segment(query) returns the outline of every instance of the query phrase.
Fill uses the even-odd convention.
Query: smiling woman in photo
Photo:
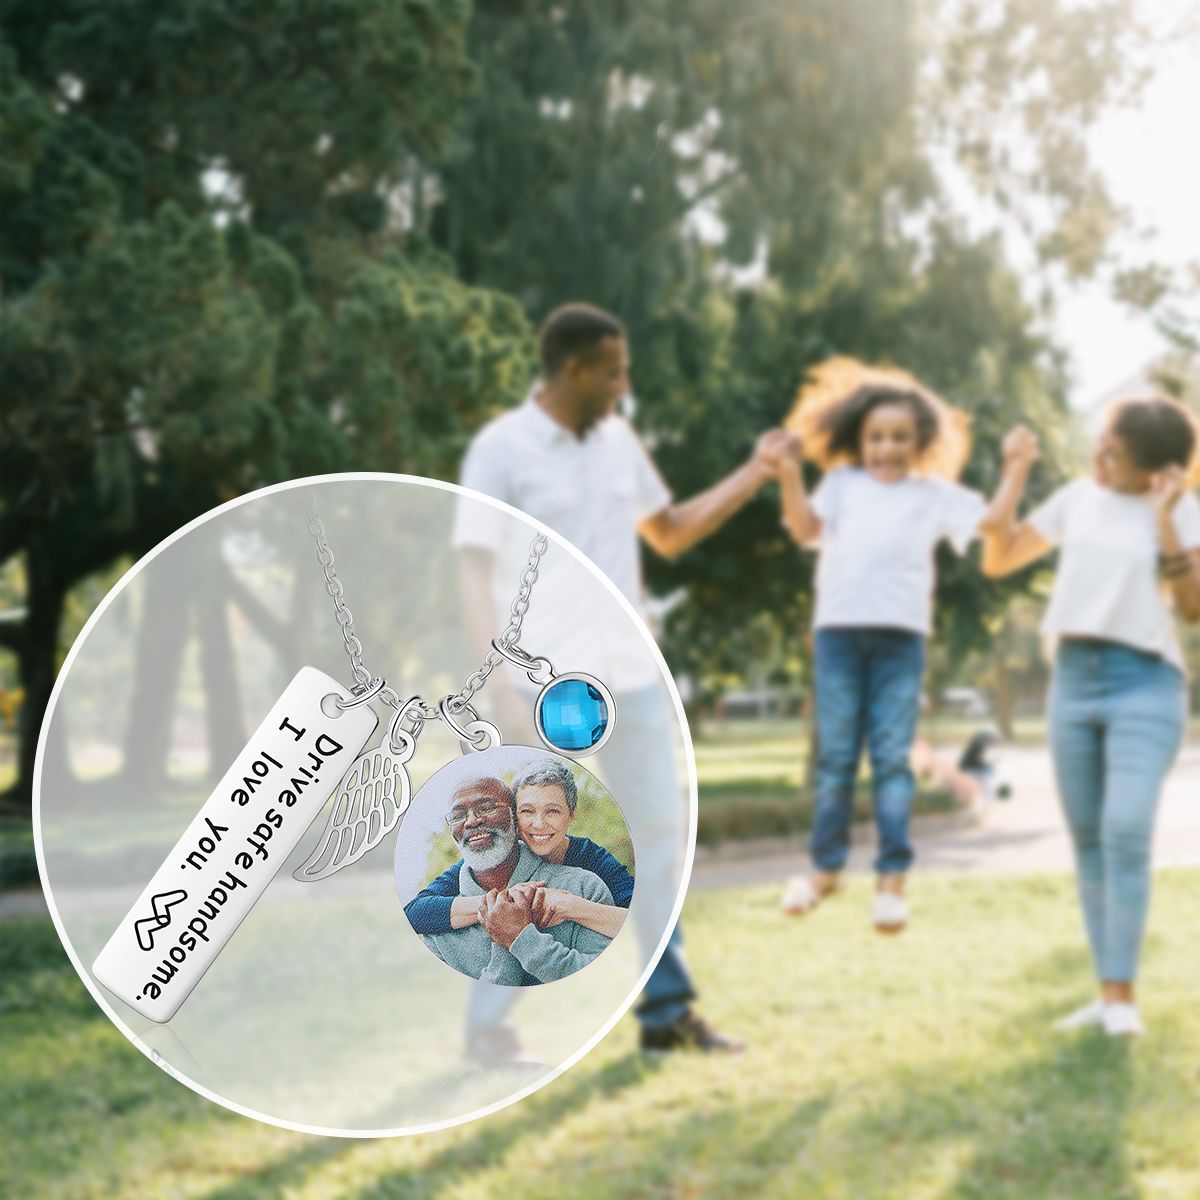
[[[588,838],[570,837],[568,830],[575,820],[578,797],[574,779],[566,765],[553,760],[547,760],[535,764],[514,781],[519,837],[526,846],[547,862],[581,867],[599,876],[613,895],[613,905],[602,904],[553,888],[544,888],[539,899],[544,926],[569,918],[611,938],[622,926],[633,893],[633,877],[611,853]]]

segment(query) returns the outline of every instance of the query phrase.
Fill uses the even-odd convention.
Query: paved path
[[[980,813],[918,818],[914,829],[919,870],[1011,873],[1072,870],[1071,850],[1056,798],[1048,752],[1043,748],[1018,748],[997,753],[998,779],[1011,785],[1012,799],[993,803]],[[782,881],[805,864],[805,839],[791,837],[777,841],[759,840],[698,849],[691,884],[693,889],[715,889]],[[1185,746],[1168,781],[1156,832],[1155,861],[1157,866],[1200,865],[1200,746]],[[34,889],[0,895],[0,917],[46,914],[47,910],[41,891]],[[874,851],[874,830],[868,826],[856,827],[850,870],[869,871]]]
[[[1010,873],[1073,870],[1072,852],[1055,793],[1049,753],[1045,748],[1015,748],[997,752],[998,779],[1012,786],[1012,799],[990,804],[978,815],[919,818],[915,823],[915,843],[919,870]],[[698,851],[690,887],[708,889],[781,881],[805,864],[805,838],[787,838],[778,843],[760,840]],[[1200,865],[1200,745],[1185,746],[1168,780],[1156,829],[1155,865]],[[850,870],[869,870],[874,853],[874,830],[867,825],[856,828]]]

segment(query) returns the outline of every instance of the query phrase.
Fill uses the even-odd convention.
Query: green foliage
[[[943,145],[980,195],[992,201],[1032,237],[1044,262],[1060,262],[1071,278],[1090,276],[1108,258],[1116,225],[1124,218],[1090,157],[1086,140],[1089,125],[1107,104],[1131,99],[1149,75],[1158,46],[1136,0],[1098,0],[1085,4],[1015,0],[993,5],[947,0],[928,0],[932,54],[924,108],[927,136]]]
[[[579,801],[575,818],[570,831],[572,836],[588,838],[608,851],[623,864],[630,873],[636,876],[636,867],[629,830],[621,811],[606,788],[595,778],[580,779],[577,772],[577,784],[579,788]]]
[[[1062,476],[1063,370],[996,238],[969,235],[956,217],[948,173],[1018,220],[1045,256],[1082,275],[1101,263],[1113,228],[1112,208],[1085,154],[1086,125],[1103,106],[1136,87],[1145,44],[1124,0],[1078,7],[1065,2],[985,6],[930,0],[881,5],[870,1],[650,0],[639,5],[531,0],[518,7],[480,0],[469,32],[483,87],[460,117],[428,228],[465,278],[512,293],[535,320],[562,300],[584,298],[616,311],[629,327],[641,427],[676,494],[684,498],[710,485],[749,454],[756,434],[782,418],[807,367],[834,352],[904,364],[973,414],[977,448],[966,482],[989,488],[997,478],[999,437],[1018,420],[1033,424],[1050,444],[1035,487],[1043,489]],[[715,536],[674,564],[650,563],[651,587],[683,596],[667,622],[666,649],[672,665],[710,692],[751,664],[800,673],[804,667],[786,648],[809,618],[812,563],[792,549],[779,527],[776,498],[770,488]],[[982,582],[975,566],[946,562],[939,596],[940,628],[957,654],[987,638],[987,622],[1029,579],[998,585]]]
[[[437,831],[431,840],[430,853],[426,873],[421,882],[422,889],[451,866],[461,862],[461,855],[448,830]]]
[[[36,859],[31,830],[27,822],[14,818],[0,818],[0,894],[17,889],[36,889],[40,886]]]
[[[178,0],[169,3],[5,0],[0,6],[0,561],[27,556],[29,622],[4,630],[4,644],[16,652],[28,694],[21,763],[26,796],[34,736],[53,676],[54,644],[63,598],[70,586],[124,554],[136,556],[196,514],[247,489],[308,473],[363,467],[451,475],[469,430],[525,386],[529,329],[511,300],[458,282],[451,265],[410,232],[424,162],[439,153],[476,74],[465,53],[466,1]]]
[[[528,328],[517,304],[498,293],[469,288],[453,281],[445,263],[427,251],[416,258],[393,253],[367,258],[346,254],[350,269],[329,328],[328,360],[320,366],[315,390],[344,412],[346,429],[372,433],[356,439],[354,462],[358,469],[395,470],[400,464],[413,474],[455,474],[469,434],[482,420],[524,393],[532,366]]]
[[[52,0],[0,0],[0,561],[27,554],[31,626],[5,635],[31,685],[23,764],[52,678],[53,639],[65,589],[122,554],[137,554],[213,502],[278,479],[350,467],[396,469],[452,478],[469,433],[524,390],[532,364],[529,324],[562,300],[584,297],[620,313],[630,330],[641,427],[680,497],[705,488],[749,454],[756,433],[782,417],[807,367],[833,351],[904,363],[975,415],[977,450],[967,480],[985,487],[995,478],[998,436],[1015,420],[1031,421],[1050,439],[1063,414],[1061,368],[997,241],[968,234],[958,221],[950,176],[1010,215],[1045,258],[1078,277],[1103,265],[1118,214],[1086,156],[1087,125],[1106,103],[1135,91],[1147,58],[1130,0],[1010,0],[999,6],[948,0],[651,0],[597,4],[584,0],[401,0]],[[717,535],[675,564],[653,564],[654,590],[685,593],[666,630],[671,663],[708,687],[754,662],[777,674],[802,672],[793,637],[808,617],[812,565],[785,542],[770,489]],[[943,630],[957,649],[975,644],[1016,584],[984,585],[972,568],[946,564],[940,596]],[[1174,295],[1167,280],[1147,269],[1122,276],[1125,294],[1146,305]],[[1038,486],[1054,480],[1063,460],[1053,445]],[[1183,345],[1191,325],[1181,316],[1171,325]]]

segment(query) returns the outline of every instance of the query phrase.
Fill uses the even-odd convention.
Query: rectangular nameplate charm
[[[367,702],[330,718],[321,710],[321,699],[332,693],[346,701],[351,695],[331,677],[312,667],[301,668],[200,810],[93,963],[92,973],[101,984],[148,1019],[164,1023],[175,1014],[298,842],[375,729],[378,721]]]

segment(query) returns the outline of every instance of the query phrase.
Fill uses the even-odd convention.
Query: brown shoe
[[[498,1023],[475,1029],[469,1032],[465,1048],[466,1059],[476,1065],[487,1068],[508,1065],[524,1061],[526,1056],[516,1031],[506,1024]]]
[[[699,1016],[690,1010],[681,1017],[665,1026],[657,1028],[642,1027],[640,1035],[640,1049],[644,1052],[666,1052],[678,1050],[691,1050],[704,1052],[741,1053],[745,1048],[744,1042],[717,1033]]]

